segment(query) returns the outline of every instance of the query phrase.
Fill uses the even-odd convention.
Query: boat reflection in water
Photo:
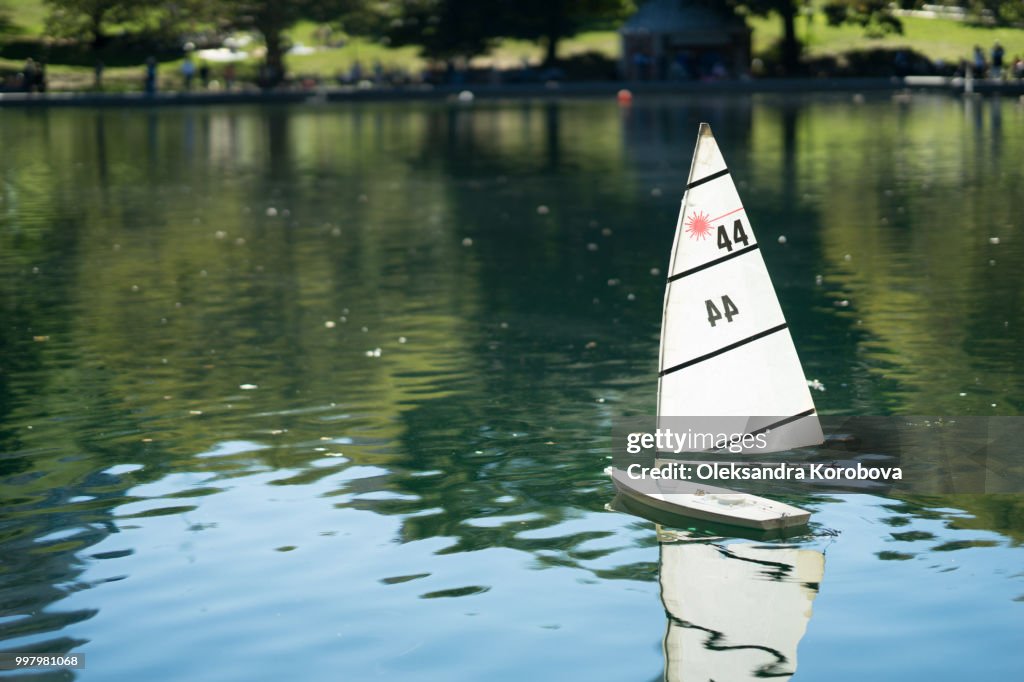
[[[812,614],[812,606],[824,574],[825,555],[820,551],[796,547],[790,542],[771,544],[780,535],[744,535],[754,541],[735,541],[737,530],[703,524],[695,529],[693,520],[678,522],[666,518],[656,520],[660,548],[659,575],[661,595],[668,621],[664,644],[666,682],[715,680],[733,682],[765,679],[787,680],[796,673],[798,644],[805,633]],[[637,513],[621,495],[609,507],[614,510]],[[668,530],[659,521],[692,529],[688,531]],[[649,512],[640,514],[650,519]]]

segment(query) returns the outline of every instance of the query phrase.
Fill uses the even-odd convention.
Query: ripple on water
[[[530,521],[540,520],[544,518],[542,514],[536,513],[524,513],[526,514],[499,516],[492,516],[478,517],[464,520],[463,523],[478,528],[495,528]]]
[[[429,577],[431,573],[417,573],[419,574],[414,574],[388,577],[380,579],[380,582],[387,585],[399,584],[423,578]]]
[[[467,586],[463,587],[428,592],[419,596],[422,599],[452,598],[470,596],[487,592],[492,588],[485,586]]]
[[[219,443],[208,450],[195,454],[196,458],[223,457],[264,450],[271,446],[253,441],[241,440],[233,440]]]

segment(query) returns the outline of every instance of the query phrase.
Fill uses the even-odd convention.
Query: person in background
[[[201,61],[198,71],[200,81],[202,89],[204,90],[208,89],[210,77],[210,69],[207,63]]]
[[[974,48],[974,56],[973,61],[974,77],[979,78],[984,78],[987,66],[984,54],[980,46],[976,45]]]
[[[1014,57],[1013,72],[1014,77],[1019,80],[1024,78],[1024,60],[1019,55]]]
[[[992,62],[992,77],[998,79],[1002,78],[1002,71],[1004,56],[1004,49],[997,40],[993,46],[991,54]]]
[[[32,58],[27,58],[22,71],[22,75],[21,86],[24,92],[32,92],[35,85],[36,77],[36,64]]]
[[[146,94],[151,96],[155,95],[157,86],[157,63],[155,57],[150,56],[146,59],[145,66],[145,90]]]
[[[186,91],[190,91],[192,86],[192,81],[195,75],[195,65],[190,55],[186,54],[181,66],[181,71],[183,79],[183,86]]]
[[[634,80],[648,80],[648,73],[651,61],[645,52],[638,50],[633,54],[632,58],[634,70]]]
[[[234,84],[236,77],[236,69],[234,63],[228,63],[224,70],[225,88],[229,90],[233,89]]]
[[[894,59],[894,65],[895,75],[898,77],[904,77],[908,75],[909,71],[909,59],[905,50],[900,49],[896,51]]]
[[[36,91],[40,93],[45,93],[47,89],[46,64],[44,60],[38,63],[35,75],[35,79],[34,86]]]
[[[102,60],[96,59],[94,66],[94,89],[98,91],[102,90],[103,88],[102,82],[105,65]]]
[[[669,75],[669,57],[667,53],[661,52],[655,61],[655,73],[654,78],[657,80],[666,80]]]

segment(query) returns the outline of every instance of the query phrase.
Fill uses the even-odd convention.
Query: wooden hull
[[[618,492],[634,502],[664,512],[681,515],[708,522],[764,530],[801,527],[809,522],[810,512],[791,505],[757,496],[699,483],[680,481],[667,482],[663,487],[664,492],[645,492],[622,470],[609,467],[606,471],[611,477]]]

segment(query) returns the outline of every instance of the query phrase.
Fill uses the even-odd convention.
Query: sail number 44
[[[734,244],[741,244],[748,247],[749,240],[742,223],[740,219],[734,220],[732,239],[730,240],[728,233],[724,224],[717,227],[717,245],[719,249],[725,249],[731,253]]]
[[[728,295],[721,296],[721,310],[712,299],[705,300],[709,323],[712,327],[716,326],[716,323],[724,317],[727,323],[732,322],[734,317],[739,314],[739,310]]]
[[[722,295],[721,300],[721,310],[712,299],[705,300],[709,324],[714,327],[719,320],[725,319],[727,323],[731,323],[739,311],[737,307],[728,295]],[[732,252],[734,244],[741,244],[748,247],[749,238],[740,219],[734,221],[731,241],[724,224],[717,227],[717,244],[720,249],[725,249]]]

